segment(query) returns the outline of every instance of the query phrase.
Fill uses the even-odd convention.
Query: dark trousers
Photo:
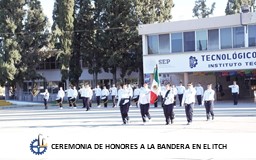
[[[107,96],[104,100],[103,98],[104,107],[107,108],[108,101],[108,97]]]
[[[213,119],[214,115],[213,110],[213,101],[205,101],[204,105],[205,103],[206,115],[208,121],[210,119],[210,115],[211,115]]]
[[[180,106],[183,106],[181,104],[182,102],[183,94],[178,94],[178,97]]]
[[[45,109],[48,109],[48,103],[47,105],[48,99],[45,99],[44,97],[44,103]]]
[[[60,109],[63,105],[63,98],[61,98],[56,102],[58,102]]]
[[[146,117],[148,117],[148,119],[151,119],[151,117],[149,113],[149,109],[150,105],[149,103],[147,104],[140,104],[140,109],[143,122],[146,122]]]
[[[100,104],[100,96],[96,96],[97,106],[101,105]]]
[[[232,93],[234,104],[235,105],[239,104],[238,103],[238,93]]]
[[[195,96],[197,97],[197,99],[198,105],[202,105],[202,96],[200,95]]]
[[[126,124],[129,119],[128,113],[129,111],[130,102],[128,102],[128,103],[120,105],[120,110],[122,119],[124,124]]]
[[[112,96],[113,107],[116,106],[116,96]]]
[[[163,105],[163,109],[166,120],[166,122],[168,125],[171,119],[171,122],[174,118],[174,114],[173,110],[174,108],[174,104],[170,104],[168,105]]]
[[[71,106],[76,107],[76,98],[72,98],[70,99],[71,103]]]
[[[190,103],[192,104],[185,104],[185,110],[186,114],[187,122],[192,122],[193,115],[193,111],[194,103]]]
[[[68,97],[68,101],[70,108],[72,105],[71,97]]]
[[[89,98],[87,97],[82,97],[83,104],[83,108],[86,108],[87,110],[91,109],[89,107]]]

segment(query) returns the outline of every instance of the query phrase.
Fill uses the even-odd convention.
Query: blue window
[[[218,50],[219,48],[219,31],[218,29],[214,29],[212,30],[208,30],[208,50]]]
[[[178,52],[182,52],[183,51],[182,47],[183,49],[182,40],[182,33],[172,33],[171,36],[171,43],[172,53]]]
[[[159,35],[159,53],[164,54],[170,53],[170,35],[168,34],[161,34],[163,35]]]
[[[249,41],[248,39],[249,43],[249,47],[256,46],[256,25],[249,25],[248,28],[248,35]]]
[[[236,48],[240,48],[245,46],[244,38],[245,40],[244,33],[244,28],[243,26],[241,27],[234,27],[233,30],[233,47]]]
[[[223,28],[221,29],[220,30],[220,37],[221,45],[221,49],[227,49],[232,48],[232,29],[230,28]]]
[[[194,31],[192,32],[184,32],[183,38],[184,40],[184,52],[193,51],[195,51],[195,33]]]
[[[158,35],[150,35],[152,36],[148,36],[148,54],[158,54],[159,52],[159,47],[158,49],[159,43],[159,39]]]

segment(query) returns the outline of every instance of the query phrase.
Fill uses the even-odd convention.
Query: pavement
[[[245,160],[255,160],[256,128],[256,106],[254,100],[241,100],[238,105],[234,106],[231,101],[219,101],[215,103],[215,119],[210,121],[206,121],[204,107],[200,106],[195,106],[194,111],[194,117],[192,125],[186,125],[185,111],[183,107],[177,107],[174,109],[176,116],[174,124],[166,126],[163,114],[162,107],[150,107],[150,113],[152,117],[152,121],[145,124],[142,122],[139,109],[135,107],[131,107],[129,112],[130,122],[127,126],[122,124],[119,108],[97,108],[93,103],[93,108],[87,112],[81,108],[80,102],[77,109],[70,109],[65,102],[63,109],[60,109],[55,103],[51,103],[48,110],[44,109],[43,103],[17,103],[16,105],[1,107],[0,114],[0,142],[5,145],[0,145],[0,160],[32,159],[34,160],[79,159],[88,159],[131,160],[135,159],[146,160],[152,159],[163,160],[167,159],[180,160],[220,160],[224,159]],[[48,147],[47,151],[41,155],[36,155],[31,152],[29,145],[33,139],[37,138],[38,134],[42,134],[47,137]],[[86,144],[88,148],[82,149],[60,149],[64,144]],[[124,147],[120,149],[118,145]]]

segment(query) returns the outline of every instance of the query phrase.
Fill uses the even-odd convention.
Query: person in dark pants
[[[78,92],[75,85],[74,87],[73,85],[73,90],[71,96],[71,100],[70,98],[71,102],[71,104],[75,109],[77,105],[76,106],[76,101],[78,96]]]
[[[183,96],[182,102],[182,106],[185,106],[185,109],[187,121],[188,122],[187,125],[190,125],[192,123],[193,115],[193,110],[195,102],[195,99],[196,91],[193,86],[191,82],[190,84],[189,82],[188,87],[185,92]]]
[[[181,81],[179,84],[180,85],[176,87],[179,101],[180,108],[182,105],[182,103],[183,95],[186,89],[183,85]]]
[[[105,108],[107,108],[108,102],[109,90],[105,87],[107,86],[104,86],[101,92],[101,98],[103,102]]]
[[[204,92],[203,86],[202,88],[200,81],[196,87],[195,86],[196,92],[197,102],[199,106],[202,106],[202,99]]]
[[[236,82],[237,81],[233,81],[233,85],[229,85],[229,88],[231,88],[231,90],[233,98],[234,105],[237,105],[238,103],[239,88],[239,87]]]
[[[101,89],[99,85],[96,85],[98,86],[94,89],[93,90],[95,94],[96,98],[97,106],[98,108],[101,107],[100,102],[101,93]]]
[[[62,87],[60,87],[58,92],[57,95],[56,101],[59,105],[60,109],[63,109],[63,98],[64,100],[65,93]]]
[[[163,101],[163,109],[166,121],[166,125],[170,125],[169,124],[171,120],[171,124],[173,124],[174,114],[173,110],[174,108],[174,99],[175,95],[173,89],[172,91],[171,86],[170,84],[166,84],[166,93],[164,94]]]
[[[39,94],[43,95],[43,97],[45,109],[48,109],[48,102],[50,94],[49,95],[48,88],[47,90],[46,88],[44,93],[41,93]]]
[[[150,101],[150,91],[148,87],[148,85],[149,84],[145,83],[144,84],[140,91],[139,101],[140,109],[142,118],[144,125],[146,122],[146,118],[150,119],[148,120],[151,121],[151,117],[149,113]]]
[[[121,87],[118,91],[118,103],[117,103],[120,108],[120,111],[122,119],[124,125],[128,123],[129,123],[129,118],[128,114],[130,105],[130,96],[129,91],[126,84],[123,84],[119,87]]]
[[[202,103],[205,105],[206,113],[207,122],[210,118],[210,114],[212,116],[212,120],[214,119],[213,106],[214,99],[215,93],[215,92],[212,88],[212,84],[208,84],[207,86],[207,90],[204,92],[203,99]]]

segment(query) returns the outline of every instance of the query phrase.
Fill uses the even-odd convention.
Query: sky
[[[173,19],[171,20],[175,21],[184,20],[193,19],[192,14],[193,14],[192,10],[195,4],[195,0],[173,0],[175,5],[176,6],[172,9],[172,13]],[[225,15],[225,10],[227,2],[227,0],[207,0],[207,6],[210,7],[213,2],[216,2],[214,13],[209,17],[220,16]],[[43,8],[44,12],[49,19],[51,24],[52,24],[52,16],[53,6],[55,1],[53,0],[40,0]]]

